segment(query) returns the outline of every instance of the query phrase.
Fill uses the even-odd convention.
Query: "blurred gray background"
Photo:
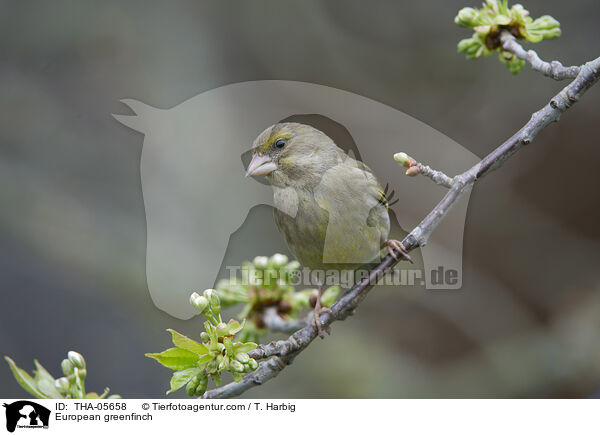
[[[128,113],[118,100],[130,97],[166,109],[211,88],[242,81],[269,79],[301,80],[339,88],[383,102],[432,126],[482,157],[523,125],[529,116],[565,85],[526,69],[515,77],[493,57],[469,62],[456,52],[456,43],[471,34],[452,23],[458,9],[479,4],[455,0],[429,2],[405,1],[255,1],[174,2],[0,2],[0,291],[0,351],[30,371],[35,357],[57,376],[60,362],[70,348],[83,353],[88,362],[87,390],[100,391],[107,385],[126,398],[164,397],[171,371],[144,357],[144,353],[169,348],[168,327],[196,336],[202,320],[179,321],[153,307],[145,282],[146,227],[139,172],[142,136],[113,120],[110,113]],[[385,398],[390,397],[594,397],[600,390],[600,281],[597,270],[600,258],[600,212],[597,168],[600,161],[600,89],[592,88],[581,101],[507,165],[478,184],[471,195],[465,232],[463,289],[455,291],[373,291],[351,319],[334,325],[332,337],[316,342],[276,379],[243,397]],[[534,46],[542,57],[574,65],[599,56],[598,1],[525,1],[533,17],[550,13],[562,23],[563,37]],[[26,397],[5,366],[0,372],[0,394],[4,397]]]

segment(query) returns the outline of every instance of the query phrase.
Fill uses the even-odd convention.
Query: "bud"
[[[255,267],[261,269],[265,269],[268,265],[268,258],[265,256],[258,256],[254,258],[253,263]]]
[[[200,335],[200,338],[203,343],[206,343],[210,341],[210,337],[208,333],[203,331]]]
[[[416,165],[417,162],[414,159],[403,152],[398,153],[394,154],[394,160],[400,165],[406,167],[410,167]]]
[[[220,372],[224,370],[228,370],[229,368],[230,363],[229,358],[223,358],[219,364],[218,365],[218,371]]]
[[[200,383],[200,377],[198,376],[194,376],[188,383],[186,386],[186,392],[188,396],[193,397],[195,393],[196,389]]]
[[[190,296],[190,304],[197,310],[201,313],[205,312],[209,304],[209,302],[207,298],[198,294],[199,293],[195,292]]]
[[[408,176],[415,176],[419,174],[420,173],[420,169],[416,166],[413,166],[411,167],[404,173]]]
[[[230,371],[237,372],[243,372],[244,370],[244,368],[243,364],[236,360],[231,360],[229,366],[230,364]]]
[[[221,306],[219,298],[215,289],[208,289],[204,291],[204,296],[209,302],[211,308],[215,314],[221,313],[220,312]]]
[[[87,370],[85,368],[81,369],[75,368],[75,375],[82,381],[86,378],[87,374]]]
[[[197,396],[201,396],[205,393],[207,388],[208,378],[206,377],[202,377],[196,389],[195,394]]]
[[[76,368],[83,369],[87,366],[84,359],[82,355],[77,352],[73,351],[69,351],[67,355],[67,356],[69,360]]]
[[[258,366],[258,364],[256,360],[252,358],[250,358],[248,362],[248,365],[251,370],[256,370]]]
[[[249,357],[247,353],[242,352],[235,354],[235,359],[240,362],[244,364],[249,362]]]
[[[462,27],[466,27],[471,28],[476,26],[481,23],[479,23],[479,12],[473,8],[469,7],[465,7],[460,10],[454,20],[455,24],[456,24]]]
[[[292,306],[290,302],[286,300],[281,300],[278,305],[278,310],[276,311],[280,314],[287,314],[291,312],[292,308]]]
[[[72,375],[74,372],[74,367],[70,360],[68,359],[64,359],[61,363],[61,368],[64,375],[67,376]]]
[[[62,377],[55,380],[55,385],[56,389],[63,393],[68,391],[70,386],[70,384],[67,378],[66,377]]]
[[[279,253],[275,253],[269,260],[271,264],[277,268],[280,268],[284,266],[288,263],[288,257],[285,255]]]
[[[545,15],[526,25],[526,39],[530,42],[537,42],[543,39],[551,39],[559,37],[561,34],[560,23],[551,16]]]
[[[218,366],[216,360],[217,359],[213,359],[207,363],[205,370],[208,373],[213,373],[217,371]]]

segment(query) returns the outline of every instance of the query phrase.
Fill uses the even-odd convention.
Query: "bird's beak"
[[[247,169],[246,173],[246,177],[251,176],[262,176],[267,175],[277,169],[277,165],[268,155],[263,155],[255,154],[252,159]]]

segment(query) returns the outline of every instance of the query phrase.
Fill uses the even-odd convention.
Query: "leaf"
[[[238,332],[242,330],[245,324],[245,318],[241,323],[234,319],[231,319],[228,323],[228,331],[230,335],[234,335]]]
[[[214,359],[214,356],[212,354],[208,354],[199,358],[197,365],[201,366],[206,364],[213,359]]]
[[[35,376],[34,381],[36,383],[38,390],[48,397],[55,399],[62,399],[63,395],[59,392],[55,385],[55,380],[53,376],[39,363],[37,359],[34,359],[34,363],[36,367],[34,371]]]
[[[199,357],[197,354],[188,350],[179,348],[171,348],[159,353],[149,353],[144,355],[148,357],[156,360],[164,366],[176,370],[181,370],[193,367],[197,364]]]
[[[174,372],[170,381],[171,389],[166,393],[169,394],[181,388],[185,385],[195,376],[201,373],[202,370],[198,368],[190,368]]]
[[[242,353],[240,352],[246,353],[257,348],[257,344],[252,342],[248,342],[246,343],[238,343],[234,344],[234,347],[235,353]]]
[[[172,335],[172,340],[174,345],[180,348],[188,350],[195,353],[199,355],[206,355],[209,351],[205,345],[195,341],[184,335],[183,335],[172,329],[167,329]]]
[[[49,398],[39,390],[34,379],[26,372],[22,369],[18,367],[12,359],[5,355],[5,360],[7,361],[14,376],[19,385],[29,393],[35,397],[40,399]]]

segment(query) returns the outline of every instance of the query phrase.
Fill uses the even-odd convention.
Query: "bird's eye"
[[[281,149],[282,148],[285,146],[286,142],[284,139],[278,139],[275,143],[275,145],[276,147]]]

